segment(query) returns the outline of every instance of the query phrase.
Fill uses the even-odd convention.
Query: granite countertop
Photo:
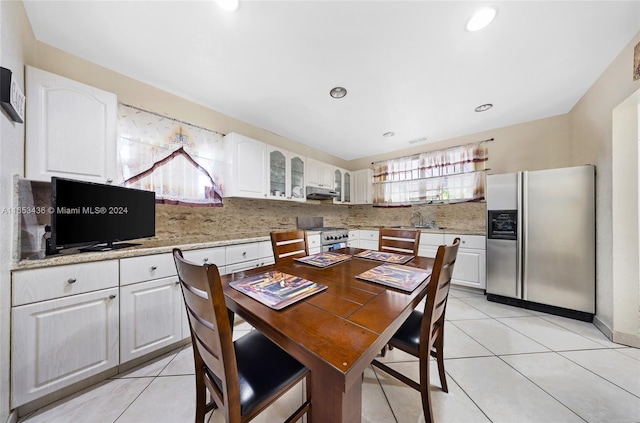
[[[189,250],[218,247],[229,245],[265,241],[270,241],[270,231],[255,231],[251,232],[241,232],[202,236],[170,239],[147,239],[135,241],[141,245],[124,249],[98,252],[79,252],[73,248],[55,255],[43,258],[23,259],[14,264],[11,270],[19,270],[91,262],[127,258],[154,254],[171,253],[173,248],[177,247],[183,250]]]
[[[270,241],[270,230],[241,232],[174,238],[158,239],[154,238],[139,240],[140,245],[124,249],[100,252],[87,252],[79,253],[78,250],[70,249],[59,254],[43,258],[23,259],[14,263],[11,270],[20,270],[72,264],[118,259],[165,253],[169,253],[176,247],[185,250],[189,250],[218,247],[229,245],[265,241]],[[428,229],[422,228],[422,233],[436,233],[470,235],[485,235],[484,231],[448,228],[442,229]],[[352,226],[348,229],[377,230],[386,226]]]
[[[448,234],[470,235],[474,235],[485,236],[486,234],[484,230],[474,229],[448,228],[439,228],[441,229],[433,228],[420,228],[421,232],[425,233]],[[374,230],[378,230],[382,228],[393,228],[397,229],[397,226],[391,226],[381,225],[379,226],[366,226],[350,227],[350,229]],[[411,229],[409,226],[401,228]]]

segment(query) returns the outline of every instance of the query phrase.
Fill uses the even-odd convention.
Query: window
[[[486,163],[488,156],[486,141],[440,150],[374,163],[373,201],[374,206],[381,207],[407,206],[413,203],[478,201],[484,199],[484,194]]]

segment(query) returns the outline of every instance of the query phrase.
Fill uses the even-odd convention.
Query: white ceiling
[[[209,1],[24,1],[36,39],[110,69],[348,161],[411,146],[408,141],[425,138],[432,142],[568,112],[640,29],[640,1],[468,1],[244,1],[235,13],[225,12]],[[490,5],[498,8],[495,22],[480,32],[468,33],[464,26],[475,10]],[[347,87],[348,95],[339,101],[328,96],[333,86]],[[484,113],[474,113],[475,106],[493,102],[494,108]],[[392,139],[381,136],[388,131],[396,132]],[[632,78],[632,62],[627,77]]]

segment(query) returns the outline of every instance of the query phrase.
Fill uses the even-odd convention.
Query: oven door
[[[321,251],[324,252],[336,250],[341,248],[345,248],[348,244],[345,242],[340,242],[336,243],[323,245],[321,247]]]

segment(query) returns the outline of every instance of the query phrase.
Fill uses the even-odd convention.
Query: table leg
[[[312,398],[311,417],[310,422],[319,423],[327,422],[336,423],[357,423],[361,422],[362,403],[362,378],[360,378],[343,392],[342,386],[337,386],[325,377],[321,372],[311,372],[311,392]]]

